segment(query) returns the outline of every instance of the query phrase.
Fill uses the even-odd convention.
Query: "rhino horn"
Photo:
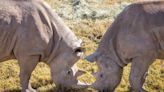
[[[78,69],[77,65],[76,64],[71,67],[71,68],[73,72],[73,77],[74,75],[77,79],[77,77],[83,75],[81,74],[87,73],[85,71]]]
[[[98,54],[96,51],[95,53],[94,53],[90,55],[85,58],[87,61],[92,62],[96,61]]]
[[[76,78],[86,73],[86,72],[82,70],[78,70],[78,71],[75,75]]]
[[[91,86],[92,84],[84,82],[82,82],[78,80],[78,81],[77,85],[82,86]]]

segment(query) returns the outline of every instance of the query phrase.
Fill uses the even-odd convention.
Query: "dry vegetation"
[[[104,8],[108,8],[112,10],[108,16],[106,17],[102,17],[96,18],[91,16],[89,17],[82,17],[84,18],[78,17],[74,18],[70,17],[71,18],[65,18],[63,14],[62,16],[61,14],[66,11],[61,12],[61,9],[65,6],[71,6],[73,1],[79,1],[77,0],[46,0],[52,7],[56,9],[56,10],[61,16],[70,28],[75,32],[77,36],[81,38],[84,42],[83,46],[85,47],[87,52],[85,54],[87,55],[93,52],[97,46],[102,36],[106,30],[110,25],[116,15],[120,12],[120,7],[122,10],[122,8],[120,4],[132,2],[134,0],[80,0],[83,1],[89,1],[87,2],[93,6],[93,7],[91,7],[93,11],[94,7]],[[0,92],[19,92],[20,90],[19,78],[18,76],[19,72],[19,68],[17,63],[15,60],[11,60],[6,62],[0,63]],[[162,66],[162,61],[160,60],[156,60],[151,66],[149,70],[149,75],[144,85],[144,87],[147,91],[152,92],[164,92],[164,68]],[[37,66],[37,67],[33,73],[31,81],[32,82],[32,86],[38,90],[40,92],[46,92],[51,91],[56,88],[55,87],[50,78],[50,74],[48,66],[42,63]],[[82,81],[92,82],[96,79],[89,74],[96,71],[97,67],[95,63],[91,64],[83,60],[81,60],[77,63],[80,69],[87,71],[87,73],[82,76],[78,78]],[[116,91],[117,92],[128,92],[129,87],[129,83],[128,78],[130,68],[130,64],[126,67],[125,67],[122,80],[119,86]],[[73,92],[96,92],[98,91],[88,88],[90,89],[85,89],[76,91],[76,90],[70,91]],[[67,9],[71,11],[72,11],[72,7]],[[116,7],[114,6],[119,7],[119,8],[114,8]],[[68,13],[71,15],[71,12]]]

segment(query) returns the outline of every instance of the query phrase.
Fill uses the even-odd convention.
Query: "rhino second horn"
[[[75,64],[71,67],[72,73],[73,71],[73,76],[75,76],[78,71],[78,68],[76,64]]]

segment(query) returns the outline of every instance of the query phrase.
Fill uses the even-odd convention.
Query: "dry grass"
[[[83,46],[85,47],[87,52],[85,54],[87,55],[93,52],[96,48],[102,36],[112,21],[111,22],[110,18],[105,18],[107,19],[98,19],[94,20],[90,19],[84,19],[79,21],[73,20],[65,20],[65,21],[70,28],[75,32],[77,36],[81,38],[84,42]],[[20,90],[19,78],[18,76],[19,72],[19,68],[17,63],[15,60],[11,60],[6,62],[0,63],[0,92],[19,92]],[[162,61],[160,60],[156,60],[151,66],[149,70],[149,75],[144,85],[144,88],[150,92],[164,92],[164,69],[161,65]],[[45,92],[52,91],[55,87],[50,78],[50,74],[48,66],[42,63],[40,63],[35,70],[32,75],[32,80],[31,78],[32,85],[35,89],[36,87],[39,92]],[[90,75],[90,73],[95,72],[97,69],[96,63],[92,64],[81,60],[77,63],[80,69],[87,71],[87,73],[79,78],[82,81],[92,82],[96,80],[94,77]],[[130,63],[127,67],[125,67],[122,80],[120,84],[116,90],[116,92],[128,92],[129,86],[128,79],[130,67]],[[64,3],[67,3],[71,0],[46,0],[53,6],[51,7],[56,8],[59,6]],[[102,0],[103,1],[101,5],[108,6],[114,3],[119,3],[124,0]],[[78,90],[77,92],[96,92],[96,90],[90,89],[86,89],[82,90]],[[133,1],[131,0],[126,0],[124,1]],[[76,90],[71,91],[76,92]],[[90,0],[88,1],[92,1],[94,0]]]

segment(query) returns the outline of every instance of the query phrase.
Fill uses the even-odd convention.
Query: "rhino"
[[[137,2],[129,5],[119,14],[103,36],[96,51],[92,54],[87,56],[86,59],[91,62],[97,61],[96,62],[99,68],[99,71],[94,74],[97,80],[90,86],[102,92],[113,92],[121,80],[123,69],[123,67],[127,65],[129,63],[131,63],[131,66],[129,79],[131,88],[130,91],[137,92],[147,92],[142,87],[146,77],[149,66],[152,64],[155,59],[163,59],[164,57],[164,1],[157,1],[153,1]]]
[[[34,91],[31,87],[29,82],[32,71],[34,70],[36,66],[39,62],[43,62],[49,65],[53,82],[55,83],[57,87],[62,85],[64,87],[77,87],[78,80],[75,78],[77,78],[78,70],[73,67],[73,66],[81,57],[84,51],[84,49],[81,45],[82,41],[76,37],[74,33],[70,30],[62,20],[45,1],[41,0],[1,0],[0,3],[0,62],[2,62],[10,59],[14,59],[18,60],[18,63],[20,67],[20,80],[21,88],[22,86],[21,92],[32,92]]]

